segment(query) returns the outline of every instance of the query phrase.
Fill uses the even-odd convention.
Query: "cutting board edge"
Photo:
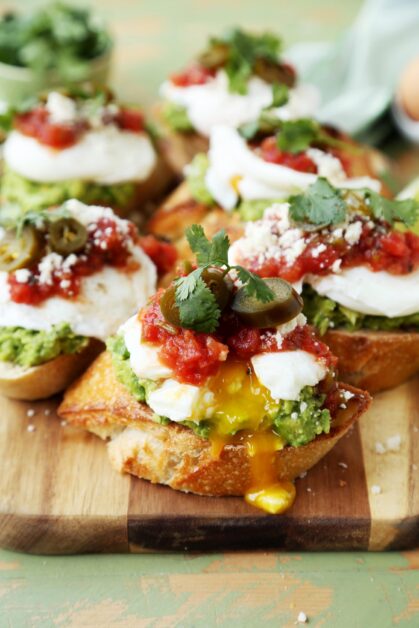
[[[41,515],[5,512],[0,509],[0,548],[8,550],[38,555],[66,555],[82,553],[127,553],[129,549],[126,516],[52,515]]]
[[[8,550],[38,555],[66,555],[82,553],[147,553],[195,551],[215,552],[220,551],[267,550],[271,549],[291,551],[358,551],[409,550],[419,547],[419,515],[410,517],[396,524],[400,531],[388,547],[368,547],[364,527],[369,526],[369,520],[357,521],[358,528],[349,535],[343,529],[339,531],[339,518],[320,519],[310,518],[310,530],[313,537],[326,539],[324,543],[317,541],[313,544],[305,534],[307,517],[296,521],[293,517],[280,518],[281,525],[276,527],[276,517],[242,517],[235,519],[230,517],[194,516],[159,518],[154,516],[142,517],[129,516],[125,536],[121,531],[121,517],[103,516],[76,516],[70,515],[50,516],[7,513],[0,511],[0,547]],[[212,532],[212,539],[209,544],[206,532]],[[188,534],[185,535],[185,522],[189,523]],[[215,530],[219,534],[214,541],[213,534]],[[292,535],[286,532],[292,527]],[[258,524],[257,529],[254,525],[255,518]]]

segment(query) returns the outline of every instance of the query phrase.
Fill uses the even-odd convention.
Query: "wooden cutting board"
[[[373,550],[413,548],[419,544],[419,379],[414,379],[394,390],[377,396],[370,410],[334,450],[302,479],[297,480],[297,499],[292,509],[282,516],[270,516],[252,508],[239,498],[208,498],[183,494],[130,477],[117,475],[108,462],[105,444],[96,437],[61,424],[55,413],[56,402],[22,403],[0,399],[0,547],[33,553],[60,554],[87,552],[137,552],[173,550],[204,550],[270,548],[320,550]],[[376,454],[376,443],[400,434],[400,450]]]

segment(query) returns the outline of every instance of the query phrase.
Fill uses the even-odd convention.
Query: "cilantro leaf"
[[[204,228],[200,225],[194,224],[186,230],[185,234],[192,252],[196,254],[197,262],[200,264],[207,264],[210,256],[211,246],[210,242],[205,235]]]
[[[216,59],[216,66],[220,68],[219,52],[222,51],[222,65],[227,75],[229,82],[229,91],[241,94],[247,94],[247,83],[253,72],[255,64],[259,59],[272,63],[277,63],[282,44],[280,39],[272,33],[266,32],[259,35],[251,33],[236,28],[229,31],[225,36],[211,39],[207,50],[201,55],[201,59],[206,59],[207,63]]]
[[[262,279],[241,266],[234,266],[245,291],[249,296],[253,296],[258,300],[264,303],[271,302],[274,298],[274,293]]]
[[[269,106],[264,108],[266,109],[274,107],[281,107],[287,103],[289,99],[289,91],[288,87],[284,84],[278,83],[272,83],[272,102]]]
[[[304,194],[297,195],[290,198],[290,207],[289,211],[292,219],[298,222],[309,222],[318,225],[328,225],[343,222],[346,216],[347,206],[341,195],[340,191],[336,189],[323,177],[319,177],[313,184],[308,187]]]
[[[312,119],[304,118],[304,119],[285,121],[281,124],[280,131],[277,137],[277,144],[280,150],[290,153],[297,153],[305,151],[314,142],[319,139],[320,127],[318,122]]]
[[[223,229],[216,233],[211,241],[208,240],[201,225],[193,225],[186,230],[186,236],[191,249],[195,254],[199,265],[226,265],[228,262],[227,254],[230,243],[227,235]]]
[[[375,217],[386,221],[391,225],[395,222],[400,222],[408,227],[412,227],[416,222],[419,216],[419,202],[414,199],[398,200],[394,200],[388,199],[371,190],[365,190],[365,197],[367,204]]]
[[[183,327],[193,329],[198,332],[211,333],[216,330],[221,312],[214,295],[202,279],[198,278],[192,294],[190,292],[187,299],[176,302],[179,308],[180,320]]]
[[[212,239],[211,243],[210,262],[211,264],[221,266],[228,264],[228,251],[230,244],[229,238],[224,229],[222,229],[216,233]]]
[[[192,294],[196,287],[199,279],[204,269],[203,267],[199,267],[191,272],[186,276],[176,279],[174,283],[176,287],[176,301],[179,305],[180,302],[185,300]]]

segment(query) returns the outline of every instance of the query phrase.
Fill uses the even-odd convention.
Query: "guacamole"
[[[123,337],[116,334],[107,340],[107,348],[111,353],[114,367],[117,378],[127,388],[137,401],[142,402],[146,401],[146,397],[148,392],[155,388],[155,384],[149,380],[139,380],[131,368],[129,360],[130,354],[126,347]]]
[[[41,183],[27,179],[6,167],[1,183],[1,197],[4,202],[16,204],[24,211],[41,209],[60,204],[69,199],[75,198],[87,204],[99,204],[123,209],[131,204],[136,191],[136,184],[130,182],[106,186],[83,180],[70,180],[52,183]]]
[[[267,428],[270,424],[274,432],[282,438],[285,444],[300,446],[312,441],[318,434],[330,432],[330,412],[326,409],[322,409],[324,395],[316,395],[312,387],[307,386],[302,390],[298,401],[278,401],[275,405],[275,409],[265,418],[264,423]],[[122,337],[117,335],[108,340],[107,349],[111,352],[116,375],[119,381],[124,384],[137,401],[146,403],[149,392],[156,387],[156,382],[144,379],[138,379],[129,364],[129,353]],[[214,426],[209,418],[198,422],[190,421],[182,421],[183,425],[191,429],[199,436],[209,438]],[[155,420],[163,424],[171,423],[168,418],[154,415]]]
[[[303,312],[307,316],[308,322],[316,327],[323,336],[329,329],[340,329],[352,331],[363,329],[378,331],[392,331],[400,329],[408,329],[419,330],[419,312],[408,316],[390,318],[383,316],[378,316],[366,315],[347,308],[328,298],[317,294],[310,286],[305,286],[302,295],[304,302],[304,307]]]
[[[207,188],[205,178],[209,165],[209,160],[207,155],[203,153],[198,153],[187,167],[187,177],[186,177],[189,189],[193,198],[199,202],[209,206],[214,205],[214,200]]]
[[[163,107],[162,112],[163,117],[170,128],[174,131],[184,133],[193,132],[194,128],[189,118],[185,107],[170,102],[166,102]]]
[[[206,185],[205,177],[209,166],[209,160],[207,155],[203,153],[199,153],[193,159],[187,169],[187,181],[189,189],[193,198],[199,202],[209,206],[213,206],[215,202]],[[265,199],[263,200],[245,200],[241,201],[236,209],[241,219],[246,222],[251,221],[255,221],[261,219],[266,208],[276,203],[284,202],[280,200]]]
[[[298,401],[281,401],[279,410],[273,420],[273,430],[288,444],[295,447],[299,447],[308,443],[315,439],[317,435],[330,432],[330,411],[322,408],[324,397],[323,395],[315,395],[314,389],[307,385],[301,392]]]
[[[29,367],[39,365],[54,359],[60,355],[65,354],[72,354],[80,352],[88,345],[89,339],[85,337],[74,334],[67,322],[54,326],[48,331],[39,331],[27,329],[20,327],[0,327],[0,361],[9,362],[24,367]]]

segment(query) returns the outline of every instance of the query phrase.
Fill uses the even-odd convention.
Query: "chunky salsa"
[[[189,384],[200,385],[209,377],[216,373],[221,362],[231,353],[244,360],[248,360],[257,353],[295,350],[300,349],[313,354],[329,367],[335,366],[336,360],[326,345],[317,339],[312,329],[308,325],[297,327],[278,341],[275,329],[269,330],[246,327],[232,311],[223,312],[218,330],[213,334],[206,334],[168,324],[164,318],[160,308],[160,300],[163,290],[155,295],[146,309],[141,313],[142,333],[142,340],[159,346],[159,357],[164,364],[173,370],[179,380]]]
[[[115,221],[110,218],[104,217],[89,226],[87,242],[80,254],[74,254],[64,258],[55,254],[46,257],[26,272],[23,282],[20,270],[8,274],[10,297],[15,302],[30,305],[36,305],[53,296],[59,296],[65,298],[74,298],[79,294],[82,279],[98,272],[106,265],[132,272],[138,269],[138,262],[132,260],[131,245],[136,241],[137,235],[135,225],[127,222],[126,232],[121,230]],[[48,258],[50,267],[46,269],[45,265]]]
[[[195,63],[182,71],[171,75],[170,80],[176,87],[187,87],[195,85],[202,85],[208,82],[214,78],[216,73],[215,69],[206,68],[202,65]]]
[[[254,147],[257,154],[265,161],[279,165],[281,165],[300,172],[318,174],[318,168],[315,163],[305,151],[294,153],[286,152],[281,150],[278,145],[276,136],[270,136],[263,139],[261,143]],[[327,152],[337,158],[340,162],[345,173],[350,175],[350,160],[340,151],[327,147]]]
[[[384,271],[397,275],[407,274],[419,267],[419,237],[411,232],[400,232],[391,230],[387,224],[383,222],[373,223],[368,217],[360,215],[353,218],[352,223],[359,223],[360,229],[359,240],[354,243],[349,243],[345,237],[342,229],[327,230],[304,235],[306,242],[301,254],[290,264],[283,255],[272,257],[255,257],[246,262],[246,266],[253,272],[263,277],[275,277],[279,276],[292,283],[297,282],[308,274],[322,275],[329,274],[336,263],[341,268],[348,268],[364,265],[368,266],[374,271]]]
[[[32,110],[24,113],[17,114],[14,119],[14,126],[18,131],[27,136],[34,138],[42,144],[57,149],[63,149],[68,148],[77,143],[80,138],[90,127],[88,119],[80,119],[70,123],[60,124],[51,121],[49,112],[45,106],[38,106]],[[114,124],[123,130],[138,133],[144,131],[144,115],[138,110],[120,107],[112,114],[105,110],[102,120],[103,124]]]

